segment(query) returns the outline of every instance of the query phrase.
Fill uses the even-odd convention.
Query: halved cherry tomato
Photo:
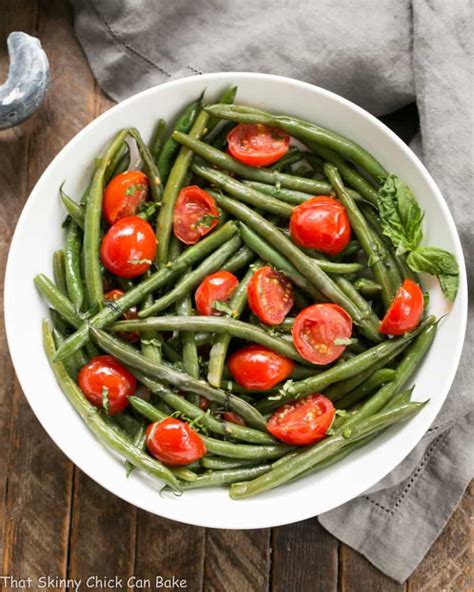
[[[267,424],[267,428],[270,433],[280,440],[286,443],[296,445],[311,445],[324,437],[331,425],[336,411],[331,401],[321,394],[313,394],[304,398],[282,406],[273,414]]]
[[[218,224],[219,211],[212,196],[198,186],[187,186],[182,189],[179,194],[174,211],[173,224],[174,233],[177,238],[184,243],[189,245],[197,243],[202,237],[207,235]]]
[[[398,336],[413,330],[418,326],[423,312],[424,302],[423,292],[417,284],[411,280],[406,279],[398,290],[380,325],[380,331],[385,334]]]
[[[108,415],[114,415],[124,410],[128,406],[128,401],[127,397],[134,394],[137,384],[136,378],[113,357],[109,355],[100,355],[93,358],[81,368],[78,374],[78,383],[86,398],[96,407],[105,409]]]
[[[250,166],[257,167],[267,166],[273,164],[288,152],[290,137],[284,132],[276,128],[261,124],[240,123],[227,134],[228,148],[231,155],[237,160]]]
[[[227,302],[230,298],[237,287],[239,283],[237,277],[231,273],[226,271],[222,271],[211,274],[204,279],[196,290],[195,296],[196,308],[199,315],[207,315],[220,316],[222,313],[215,309],[214,305],[216,301],[223,302]]]
[[[232,411],[227,411],[222,414],[223,419],[228,422],[233,423],[237,425],[244,426],[246,425],[244,420],[243,420],[241,416]]]
[[[237,351],[230,356],[228,360],[228,366],[230,371],[237,382],[243,387],[254,390],[267,390],[272,388],[277,384],[288,377],[294,369],[294,362],[287,358],[265,347],[254,344],[245,347]]]
[[[205,455],[207,451],[204,443],[200,437],[187,423],[177,419],[169,417],[160,422],[156,422],[149,425],[146,431],[146,442],[149,452],[156,458],[165,464],[176,466],[189,464],[198,460]]]
[[[122,297],[126,293],[119,289],[113,289],[104,294],[105,300],[110,301],[115,301]],[[139,340],[140,336],[139,332],[117,332],[116,334],[120,336],[123,339],[130,342],[135,342]],[[135,306],[126,311],[121,317],[126,320],[133,320],[138,318],[137,307]]]
[[[329,255],[335,255],[341,252],[349,243],[351,235],[351,228],[348,216],[344,205],[329,196],[316,196],[294,208],[290,220],[289,230],[293,241],[300,246],[315,249]]]
[[[351,337],[352,329],[352,320],[346,311],[337,304],[327,303],[321,303],[304,308],[296,317],[292,330],[293,341],[296,349],[301,356],[314,364],[323,365],[331,363],[342,354],[346,346],[342,343],[338,344],[338,340],[346,340]]]
[[[126,278],[133,278],[143,274],[149,269],[156,254],[157,243],[154,231],[150,224],[141,218],[134,216],[119,219],[108,231],[102,241],[100,255],[103,263],[107,270],[118,276]]]
[[[269,266],[260,268],[256,271],[251,278],[247,288],[247,293],[249,306],[253,313],[264,323],[271,325],[277,325],[283,322],[286,316],[293,306],[294,302],[293,289],[291,282],[281,273]]]
[[[127,171],[117,175],[109,182],[104,191],[103,208],[103,215],[107,222],[111,225],[121,218],[136,215],[139,206],[146,200],[148,191],[149,183],[147,176],[142,171]]]

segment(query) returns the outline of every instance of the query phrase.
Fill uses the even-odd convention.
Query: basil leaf
[[[399,255],[417,248],[423,238],[422,229],[423,213],[415,197],[409,187],[403,183],[394,175],[388,175],[383,185],[378,192],[377,201],[383,233],[390,238],[396,249],[396,253]]]
[[[425,272],[438,277],[442,291],[446,298],[452,302],[455,300],[459,284],[459,268],[456,260],[453,254],[443,249],[432,247],[419,247],[407,256],[407,263],[412,270],[416,272]]]

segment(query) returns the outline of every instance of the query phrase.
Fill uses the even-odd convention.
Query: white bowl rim
[[[467,286],[465,262],[460,240],[455,224],[447,204],[435,182],[421,161],[413,152],[392,130],[363,108],[339,95],[316,85],[288,77],[262,73],[244,72],[218,72],[186,77],[156,85],[132,96],[114,106],[93,120],[82,129],[61,149],[38,179],[25,204],[17,223],[11,242],[6,268],[4,294],[5,308],[4,312],[7,340],[11,354],[12,350],[14,324],[12,278],[14,274],[12,261],[17,247],[16,238],[33,202],[30,198],[38,189],[44,176],[52,169],[66,148],[71,150],[97,123],[106,120],[116,111],[127,105],[140,102],[142,98],[163,88],[184,86],[197,79],[205,86],[207,81],[217,80],[230,83],[238,77],[246,79],[275,81],[318,92],[327,97],[350,108],[387,135],[408,158],[415,164],[418,171],[428,184],[444,214],[454,246],[460,270],[460,285],[457,299],[461,301],[461,330],[455,351],[450,352],[453,362],[448,380],[449,387],[444,398],[435,405],[428,405],[424,411],[430,409],[423,432],[411,435],[397,452],[392,455],[391,462],[369,479],[361,480],[356,488],[351,489],[350,494],[336,491],[332,502],[321,508],[318,514],[325,513],[357,497],[382,479],[404,460],[425,434],[449,394],[461,357],[467,325]],[[207,515],[205,520],[187,514],[185,519],[179,515],[179,503],[169,512],[167,507],[162,508],[142,503],[131,495],[125,494],[85,463],[76,459],[72,453],[65,453],[61,444],[48,430],[40,415],[39,406],[32,403],[25,388],[21,377],[17,371],[17,364],[11,355],[12,361],[21,387],[38,420],[53,441],[79,469],[110,492],[139,508],[169,519],[193,525],[214,528],[237,529],[252,529],[273,527],[296,522],[315,516],[314,511],[304,505],[292,504],[285,507],[284,517],[276,516],[270,519],[263,517],[249,523],[238,510],[224,522]]]

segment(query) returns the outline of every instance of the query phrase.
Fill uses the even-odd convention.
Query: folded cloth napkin
[[[118,101],[158,83],[193,74],[220,71],[256,71],[285,75],[313,83],[338,93],[379,116],[416,101],[420,116],[422,158],[446,197],[458,227],[472,279],[473,239],[472,228],[473,146],[472,105],[473,98],[472,5],[470,0],[355,0],[300,0],[291,4],[285,0],[199,0],[176,0],[172,2],[153,0],[73,0],[76,31],[95,74],[106,93]],[[401,582],[411,574],[444,526],[463,493],[473,473],[473,459],[470,453],[474,428],[474,411],[469,387],[472,379],[473,334],[467,337],[462,361],[450,395],[435,423],[411,454],[388,476],[363,496],[319,517],[323,527],[362,553],[383,572]]]

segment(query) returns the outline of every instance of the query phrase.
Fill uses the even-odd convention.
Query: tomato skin
[[[109,230],[102,241],[100,253],[101,260],[108,271],[120,277],[133,278],[143,274],[149,269],[156,255],[157,243],[154,231],[150,224],[141,218],[134,216],[119,219]]]
[[[228,301],[237,287],[239,282],[236,276],[226,271],[222,271],[211,274],[204,279],[198,287],[195,293],[195,301],[198,314],[208,316],[221,316],[221,312],[214,310],[213,306],[215,301]]]
[[[117,332],[116,334],[121,338],[132,343],[137,341],[141,338],[139,332]],[[108,301],[115,301],[122,297],[126,293],[119,289],[113,289],[104,294],[104,299]],[[122,318],[126,320],[133,320],[138,318],[137,306],[134,306],[131,308],[122,315]]]
[[[175,207],[173,219],[173,230],[176,237],[182,242],[188,245],[196,244],[203,237],[210,233],[218,223],[219,211],[215,202],[212,196],[198,186],[187,186],[180,190]]]
[[[292,239],[299,246],[315,249],[329,255],[335,255],[341,252],[349,243],[351,235],[351,228],[348,216],[344,205],[329,196],[316,196],[294,208],[291,216],[289,228]]]
[[[246,425],[245,422],[240,415],[232,411],[227,411],[222,414],[223,419],[229,423],[233,423],[237,425],[244,426]]]
[[[176,466],[186,465],[198,460],[207,453],[205,445],[200,437],[187,423],[177,419],[169,417],[160,422],[156,422],[149,425],[146,431],[146,442],[149,452],[156,458],[162,462],[169,465]]]
[[[398,290],[380,325],[380,331],[385,334],[397,336],[402,335],[415,329],[420,322],[424,306],[424,298],[422,290],[416,283],[409,279],[406,279]]]
[[[127,171],[114,176],[104,190],[103,207],[103,215],[107,222],[111,225],[121,218],[136,215],[138,208],[147,198],[149,183],[147,176],[142,171]]]
[[[319,394],[311,394],[309,396],[282,406],[273,414],[267,424],[267,429],[273,436],[286,443],[294,445],[310,445],[322,439],[326,434],[332,423],[336,411],[331,401],[323,395]]]
[[[295,365],[293,361],[263,346],[252,344],[245,347],[233,353],[229,358],[227,364],[231,373],[238,384],[246,388],[257,391],[270,389],[290,375],[293,370]]]
[[[293,286],[286,276],[269,266],[265,266],[255,271],[251,278],[247,288],[248,304],[253,313],[264,323],[270,325],[276,325],[281,324],[294,304]]]
[[[103,409],[104,389],[108,390],[109,411],[108,415],[115,415],[125,409],[128,405],[128,401],[127,397],[133,394],[137,387],[137,382],[134,376],[113,357],[109,355],[100,355],[93,358],[81,368],[78,374],[78,384],[89,402],[96,407]]]
[[[288,152],[290,137],[286,133],[281,130],[262,124],[239,123],[227,134],[228,148],[229,153],[237,160],[249,166],[258,167],[267,166],[276,162]]]
[[[344,309],[337,304],[329,303],[323,303],[307,307],[298,314],[292,328],[293,342],[298,353],[307,360],[315,364],[322,365],[329,364],[338,358],[347,346],[334,344],[334,340],[351,338],[352,331],[352,319]]]

